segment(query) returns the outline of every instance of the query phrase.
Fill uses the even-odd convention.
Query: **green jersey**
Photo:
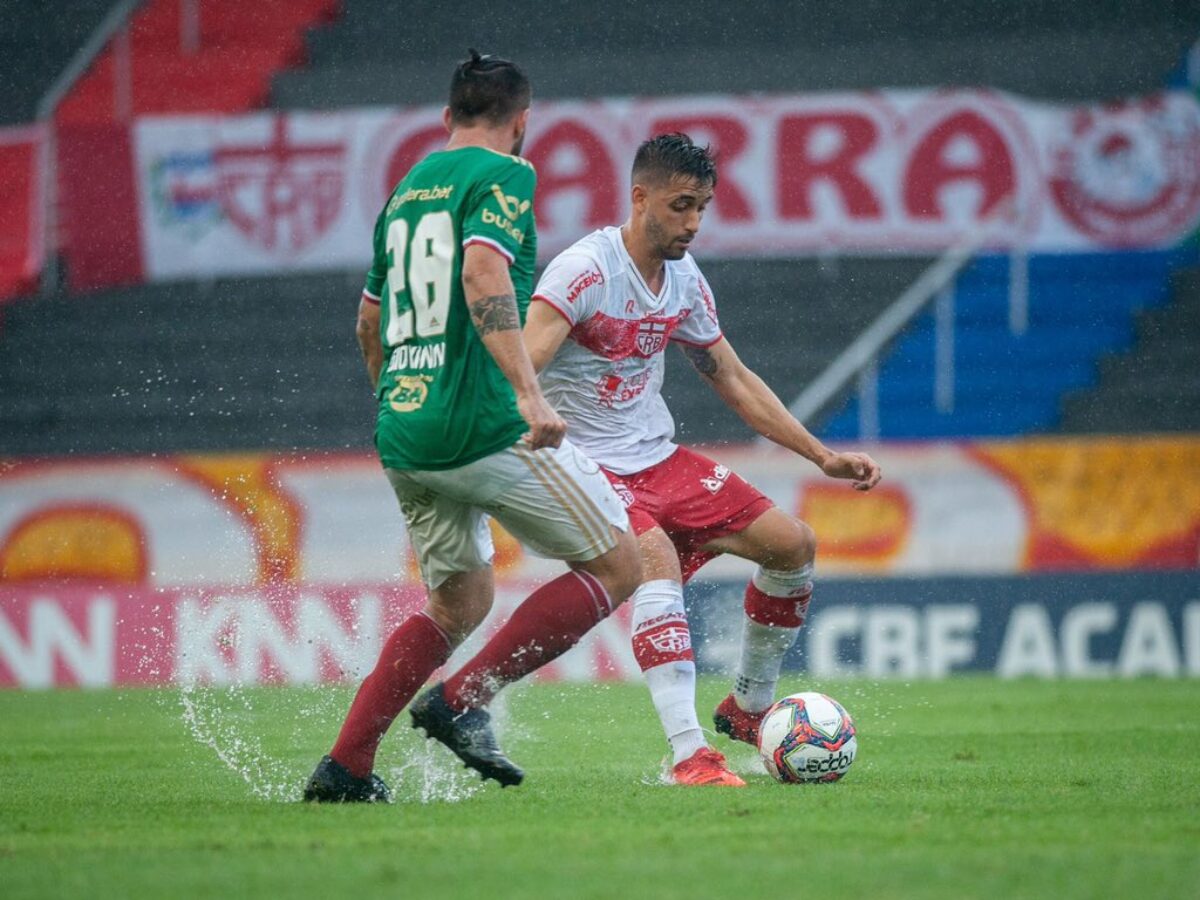
[[[517,411],[515,394],[473,327],[462,286],[462,261],[466,246],[484,244],[507,258],[522,323],[530,300],[536,251],[536,237],[532,205],[537,177],[531,164],[520,158],[473,146],[432,153],[412,169],[396,187],[378,219],[374,235],[374,261],[366,280],[365,293],[381,302],[380,336],[385,356],[377,390],[379,405],[375,441],[385,468],[437,470],[463,466],[514,444],[528,428]]]

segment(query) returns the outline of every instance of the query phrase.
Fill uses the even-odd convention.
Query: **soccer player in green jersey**
[[[360,304],[357,335],[379,404],[375,441],[388,479],[397,496],[429,595],[427,604],[388,637],[375,669],[363,680],[331,753],[321,761],[305,789],[305,799],[320,801],[389,800],[389,789],[372,771],[378,744],[396,716],[431,675],[488,614],[494,597],[489,515],[536,552],[567,561],[572,569],[531,595],[471,662],[417,700],[411,711],[414,725],[448,746],[469,766],[504,785],[518,784],[524,775],[497,747],[485,706],[497,690],[561,654],[629,595],[640,581],[640,558],[623,505],[599,467],[564,438],[566,426],[544,398],[522,340],[521,327],[530,296],[536,248],[533,202],[537,173],[519,154],[530,112],[531,86],[522,71],[511,62],[474,53],[455,69],[444,120],[450,136],[446,147],[418,162],[396,187],[379,217],[374,234],[374,258]]]

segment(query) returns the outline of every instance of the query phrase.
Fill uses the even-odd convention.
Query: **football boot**
[[[706,747],[699,750],[691,756],[674,766],[673,775],[675,784],[693,786],[745,786],[745,781],[729,769],[724,756],[714,749]]]
[[[304,789],[303,799],[307,802],[380,802],[391,803],[391,792],[385,782],[374,773],[365,778],[357,777],[327,754],[319,763]]]
[[[715,709],[713,719],[716,731],[726,735],[734,740],[757,746],[759,727],[767,710],[754,713],[741,709],[736,702],[734,695],[730,694]]]
[[[420,696],[410,707],[413,727],[423,730],[428,738],[439,741],[457,755],[465,766],[475,770],[485,779],[493,779],[503,787],[519,785],[524,777],[523,771],[504,755],[498,746],[491,725],[489,713],[483,709],[471,709],[461,712],[454,710],[445,699],[443,684],[439,683]]]

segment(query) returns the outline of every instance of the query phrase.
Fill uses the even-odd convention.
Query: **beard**
[[[516,136],[511,153],[511,155],[520,156],[522,151],[526,133],[524,129],[523,129],[520,134]]]
[[[661,259],[675,261],[682,259],[687,252],[686,248],[678,248],[664,227],[655,219],[648,216],[646,223],[646,233]]]

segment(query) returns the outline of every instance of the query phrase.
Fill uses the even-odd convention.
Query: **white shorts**
[[[587,561],[610,551],[617,542],[611,528],[628,531],[629,522],[625,508],[599,466],[565,439],[560,447],[531,451],[523,442],[459,468],[436,471],[384,469],[399,501],[426,587],[434,590],[452,575],[489,565],[495,553],[487,517],[494,517],[516,538],[540,555],[567,561]]]

